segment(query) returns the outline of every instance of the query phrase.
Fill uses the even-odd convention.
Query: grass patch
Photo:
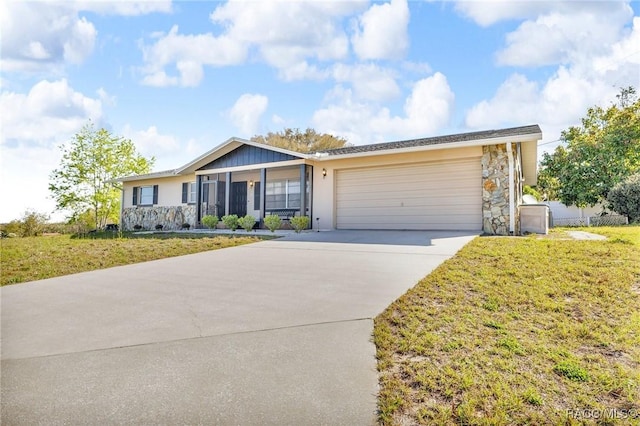
[[[82,238],[66,235],[4,239],[0,240],[0,284],[5,285],[37,280],[93,270],[218,249],[255,242],[261,239],[254,236],[215,236],[193,233],[126,234],[120,238],[117,233],[98,233]]]
[[[585,229],[609,236],[607,241],[580,241],[562,238],[562,231],[555,232],[552,238],[528,237],[524,238],[478,237],[396,301],[375,319],[374,340],[377,347],[378,368],[380,376],[379,417],[380,424],[457,424],[480,425],[541,424],[580,424],[580,420],[570,417],[571,410],[640,410],[640,226]]]

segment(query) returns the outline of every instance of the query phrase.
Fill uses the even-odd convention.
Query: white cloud
[[[242,94],[237,100],[229,112],[229,116],[233,124],[237,127],[241,134],[241,136],[250,137],[257,133],[260,119],[266,110],[268,105],[268,97],[258,94]]]
[[[152,0],[132,1],[128,0],[126,1],[78,1],[74,3],[76,9],[81,10],[90,11],[106,15],[136,16],[154,13],[168,13],[172,12],[172,4],[171,0]]]
[[[374,101],[386,101],[394,98],[400,95],[400,89],[396,82],[394,72],[388,69],[384,69],[374,64],[360,64],[351,66],[342,64],[336,64],[332,70],[332,75],[335,80],[340,83],[347,82],[351,84],[354,90],[354,94],[357,98]]]
[[[356,31],[352,38],[353,49],[360,59],[398,59],[403,57],[408,49],[409,43],[407,28],[409,20],[409,10],[406,0],[392,0],[388,3],[380,4],[374,4],[360,17]]]
[[[403,116],[393,116],[388,108],[380,108],[373,104],[360,101],[354,98],[352,91],[338,86],[329,94],[328,101],[332,103],[326,107],[315,112],[313,118],[313,124],[318,130],[342,136],[352,143],[357,144],[369,143],[401,138],[410,138],[421,137],[435,133],[449,123],[453,110],[455,97],[448,84],[446,76],[438,72],[433,75],[418,81],[413,86],[411,94],[405,100]]]
[[[216,36],[212,33],[188,35],[179,34],[175,25],[168,34],[153,34],[151,38],[158,39],[149,45],[142,44],[144,59],[142,84],[158,86],[180,85],[185,86],[197,86],[202,80],[205,66],[215,67],[241,64],[248,60],[263,61],[278,70],[279,77],[287,81],[305,79],[321,80],[327,78],[328,72],[311,61],[332,61],[346,58],[349,53],[349,39],[342,26],[342,19],[366,8],[366,1],[328,2],[312,2],[270,1],[252,2],[250,8],[245,1],[231,0],[217,6],[210,15],[210,20],[221,31]],[[174,65],[178,72],[173,76]]]
[[[97,32],[92,23],[79,16],[70,4],[39,2],[38,3],[9,1],[0,4],[0,26],[3,30],[1,39],[2,57],[2,70],[7,71],[35,71],[50,70],[52,66],[58,66],[65,62],[81,63],[93,50]]]
[[[32,143],[46,144],[58,139],[62,135],[68,136],[76,132],[90,119],[97,123],[102,117],[102,101],[86,96],[70,87],[66,79],[51,82],[44,80],[34,85],[27,94],[11,92],[0,92],[0,115],[3,129],[1,138],[2,144]]]
[[[159,38],[155,43],[149,46],[142,46],[144,60],[146,65],[143,69],[144,76],[142,82],[147,85],[158,86],[180,85],[185,86],[198,86],[203,76],[202,65],[221,66],[239,64],[245,60],[247,53],[246,46],[226,36],[216,37],[211,34],[183,35],[178,33],[178,26],[173,26],[169,33],[165,35],[155,35]],[[174,63],[180,76],[168,76],[164,68]]]
[[[123,130],[123,136],[133,141],[139,151],[146,156],[155,156],[169,152],[174,152],[180,148],[180,143],[174,136],[170,135],[159,134],[158,130],[156,126],[150,126],[145,130],[133,130],[128,123]]]
[[[467,0],[457,0],[454,8],[463,15],[471,19],[483,27],[489,26],[500,21],[512,19],[522,19],[536,16],[549,8],[548,2],[540,1],[523,1],[501,0],[485,0],[481,1]]]
[[[613,100],[620,87],[638,84],[638,66],[640,62],[640,18],[632,17],[633,13],[626,2],[548,2],[535,6],[544,8],[539,14],[524,22],[513,32],[507,35],[507,47],[496,55],[501,64],[526,67],[548,66],[559,65],[548,79],[534,80],[517,73],[511,75],[497,90],[493,97],[480,101],[466,112],[465,124],[471,128],[482,128],[539,123],[543,129],[545,141],[559,139],[561,130],[580,123],[588,108],[594,105],[607,105]],[[627,27],[631,21],[633,28]]]
[[[153,1],[120,1],[110,2],[92,1],[74,2],[70,1],[60,2],[38,2],[10,1],[0,2],[0,26],[2,30],[1,44],[2,58],[1,65],[4,72],[37,72],[60,73],[65,63],[80,64],[93,52],[97,35],[97,31],[93,23],[79,15],[84,11],[130,16],[158,12],[171,12],[171,2],[166,0]]]
[[[620,3],[610,3],[604,11],[599,2],[594,2],[591,8],[582,7],[576,10],[566,10],[562,7],[558,7],[559,11],[550,12],[539,16],[534,20],[525,21],[517,29],[506,36],[507,46],[497,54],[498,63],[502,65],[525,66],[541,66],[583,61],[608,51],[613,43],[621,37],[624,26],[633,14],[628,5]]]
[[[55,203],[50,197],[48,189],[49,173],[58,166],[61,158],[61,152],[54,146],[36,146],[25,149],[8,149],[3,146],[0,158],[0,198],[1,202],[0,215],[0,223],[8,222],[15,219],[19,219],[28,208],[51,215],[55,208]],[[53,221],[64,221],[64,214],[59,213],[52,216]]]
[[[49,174],[59,163],[61,154],[57,147],[59,143],[69,140],[90,119],[98,124],[103,119],[102,100],[90,97],[73,89],[65,79],[55,81],[40,81],[26,94],[7,91],[0,92],[0,120],[2,128],[0,143],[2,165],[0,167],[0,199],[11,201],[3,203],[0,212],[0,221],[6,221],[18,218],[29,207],[45,213],[51,213],[56,205],[49,197],[48,188]],[[110,96],[103,90],[98,93],[101,98]],[[63,219],[63,215],[54,216],[55,221]]]

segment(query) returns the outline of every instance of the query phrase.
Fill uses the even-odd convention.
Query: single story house
[[[299,153],[238,138],[232,138],[199,157],[177,169],[122,178],[121,228],[129,231],[138,225],[146,229],[154,229],[156,225],[163,225],[163,229],[180,229],[185,222],[197,228],[203,215],[251,214],[259,221],[271,213],[285,218],[300,214],[310,216],[312,229],[454,230],[475,231],[506,236],[519,233],[519,211],[524,183],[535,186],[537,175],[537,143],[543,136],[538,125],[525,126],[342,148],[307,154]]]

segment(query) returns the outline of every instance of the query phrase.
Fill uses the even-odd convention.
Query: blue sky
[[[18,218],[28,208],[51,214],[55,208],[47,190],[49,174],[60,162],[59,148],[89,120],[133,141],[144,156],[156,156],[155,171],[177,167],[233,136],[248,137],[289,127],[304,129],[308,127],[346,137],[353,145],[538,123],[545,137],[539,150],[555,148],[562,129],[578,124],[588,107],[612,103],[620,87],[632,85],[640,89],[640,4],[626,1],[409,1],[296,1],[132,2],[34,2],[10,0],[0,3],[1,52],[0,61],[0,118],[2,123],[0,153],[0,222]],[[52,219],[63,219],[60,211]]]

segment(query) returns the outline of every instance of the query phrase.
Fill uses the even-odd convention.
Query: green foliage
[[[1,230],[4,235],[14,234],[15,236],[26,237],[37,236],[47,231],[49,216],[43,213],[38,212],[34,210],[28,209],[23,214],[22,218],[18,220],[14,220],[8,223],[3,225]]]
[[[214,215],[206,215],[202,217],[201,221],[203,225],[210,229],[215,229],[219,221],[219,220],[218,216]]]
[[[302,133],[297,129],[286,128],[281,132],[270,132],[265,136],[257,135],[251,138],[251,140],[257,142],[297,152],[308,153],[344,147],[349,145],[345,139],[328,134],[323,134],[317,133],[314,129],[308,128]]]
[[[92,123],[88,123],[76,134],[72,140],[62,146],[62,159],[59,168],[54,170],[50,176],[49,190],[52,194],[58,209],[70,210],[72,222],[90,211],[93,215],[93,221],[97,228],[103,228],[109,220],[117,221],[120,207],[121,191],[110,182],[119,177],[150,172],[154,158],[147,159],[138,154],[132,141],[118,136],[113,136],[104,128],[96,130]]]
[[[295,216],[290,219],[290,223],[296,233],[300,233],[303,230],[308,228],[310,220],[308,216]]]
[[[545,153],[541,164],[539,184],[543,193],[548,193],[550,200],[555,196],[566,205],[575,205],[579,207],[594,205],[606,199],[608,193],[614,185],[640,170],[640,100],[636,99],[634,87],[623,89],[618,96],[619,104],[613,105],[606,109],[597,106],[589,109],[580,127],[572,127],[562,133],[563,146],[559,146],[552,154]]]
[[[232,215],[226,215],[222,217],[222,221],[227,229],[234,231],[238,228],[238,216],[234,214]]]
[[[542,194],[535,188],[528,185],[523,186],[523,194],[527,194],[532,196],[538,201],[542,201],[544,198]]]
[[[250,232],[253,228],[256,222],[256,219],[252,216],[247,214],[243,217],[239,219],[238,220],[238,225],[244,229],[245,231]]]
[[[281,218],[277,215],[273,214],[270,215],[265,217],[264,222],[265,226],[272,232],[273,232],[281,227],[282,223],[282,222]]]
[[[607,201],[609,201],[611,209],[617,213],[627,216],[630,223],[636,223],[640,222],[640,172],[629,177],[622,182],[618,183],[612,188],[607,197]]]
[[[581,367],[573,361],[566,360],[560,362],[554,366],[554,371],[558,374],[567,378],[573,381],[581,381],[583,382],[589,380],[589,376],[586,370]]]

